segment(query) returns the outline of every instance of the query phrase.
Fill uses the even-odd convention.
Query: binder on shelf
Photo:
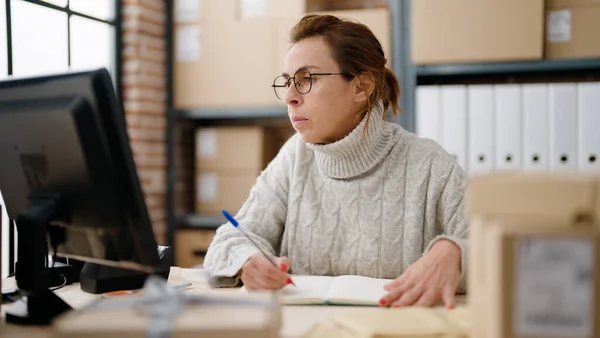
[[[495,147],[494,166],[496,171],[520,171],[522,168],[522,155],[521,146],[522,142],[521,105],[521,85],[511,84],[506,85],[495,85],[495,98],[494,102],[495,106]]]
[[[547,84],[522,84],[523,132],[523,171],[549,171],[550,167],[550,120],[549,97],[549,88]]]
[[[493,161],[494,157],[494,89],[493,85],[472,85],[467,88],[468,107],[467,105],[468,116],[467,120],[468,130],[467,142],[468,146],[467,150],[468,158],[467,164],[470,176],[481,174],[489,173],[494,171]]]
[[[577,170],[578,162],[578,140],[577,87],[576,83],[552,83],[550,86],[550,112],[551,160],[550,162],[552,171],[573,171]]]
[[[578,83],[578,90],[579,147],[578,158],[579,162],[578,169],[582,171],[597,171],[600,167],[600,82],[593,82],[589,83]]]
[[[418,86],[416,89],[416,132],[419,137],[428,138],[433,140],[441,144],[440,115],[440,90],[438,86]]]
[[[462,85],[454,85],[450,86],[441,86],[441,112],[440,116],[441,124],[441,143],[445,150],[451,154],[465,171],[467,170],[467,107],[466,86]]]

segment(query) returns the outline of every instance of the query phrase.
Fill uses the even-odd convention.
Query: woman
[[[219,286],[235,286],[241,282],[250,290],[283,288],[290,280],[288,273],[308,275],[358,275],[395,280],[386,286],[387,294],[379,303],[383,306],[430,306],[439,301],[452,308],[456,291],[464,291],[466,287],[467,226],[463,203],[466,175],[453,158],[433,141],[422,139],[383,119],[389,108],[398,112],[399,86],[393,73],[385,67],[386,60],[380,43],[366,26],[331,16],[307,15],[291,31],[292,46],[286,55],[284,73],[275,80],[274,86],[277,96],[287,102],[289,118],[297,132],[282,148],[276,157],[261,174],[236,218],[262,248],[274,256],[281,270],[276,269],[239,231],[229,224],[220,227],[206,255],[205,267],[213,273]]]

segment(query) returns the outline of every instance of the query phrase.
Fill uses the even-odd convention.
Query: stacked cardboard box
[[[452,1],[442,0],[420,0],[411,2],[411,42],[412,60],[416,64],[487,62],[543,59],[543,30],[544,0],[456,0]]]
[[[294,132],[290,127],[234,126],[228,127],[201,128],[197,130],[196,137],[196,212],[205,215],[220,215],[221,210],[225,209],[232,213],[236,213],[246,200],[252,187],[260,173],[276,155],[281,147]]]
[[[325,0],[215,0],[208,1],[180,0],[174,2],[174,51],[174,105],[176,109],[190,109],[224,107],[260,107],[284,105],[285,103],[276,98],[271,87],[275,77],[283,72],[283,61],[289,47],[289,32],[293,25],[307,13],[320,13],[329,8]],[[384,46],[389,59],[391,59],[389,15],[387,8],[374,8],[362,11],[357,10],[339,11],[328,13],[354,18],[371,27]]]
[[[467,195],[470,224],[469,287],[468,297],[472,318],[472,337],[598,337],[600,333],[600,230],[600,177],[572,174],[499,174],[471,179]]]
[[[546,13],[546,34],[545,53],[547,58],[579,58],[600,57],[600,13],[600,0],[547,0]]]

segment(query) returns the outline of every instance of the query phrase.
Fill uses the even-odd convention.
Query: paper
[[[177,47],[176,54],[177,61],[184,62],[197,61],[201,56],[201,30],[199,26],[193,25],[188,26],[178,27],[176,33],[176,43]]]
[[[557,10],[555,11],[551,11],[548,13],[547,30],[547,40],[550,42],[567,42],[571,40],[571,10]]]
[[[213,129],[202,129],[198,131],[196,142],[196,155],[198,159],[205,160],[214,159],[217,155],[217,132]]]
[[[594,242],[590,239],[525,239],[516,246],[515,282],[514,305],[514,332],[516,337],[529,337],[533,336],[554,337],[591,337],[594,324],[594,283],[593,279],[594,255]]]
[[[346,275],[337,277],[325,276],[291,276],[295,286],[291,285],[286,285],[281,291],[282,300],[284,304],[293,305],[322,304],[338,304],[362,306],[378,306],[381,298],[388,292],[384,290],[384,285],[392,281],[391,279],[379,279],[353,275]],[[243,287],[240,292],[248,292]]]
[[[218,179],[217,174],[213,173],[201,173],[198,182],[197,191],[198,195],[197,197],[200,202],[205,203],[213,203],[217,202],[218,196]]]
[[[248,19],[246,18],[265,16],[267,13],[267,0],[241,0],[241,15],[242,19]]]
[[[200,5],[200,0],[175,0],[175,4],[174,15],[176,23],[194,23],[198,22],[199,17]],[[215,1],[211,0],[209,1]]]

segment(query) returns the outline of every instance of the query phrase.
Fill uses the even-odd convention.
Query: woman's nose
[[[286,92],[285,97],[284,96],[285,102],[289,105],[295,105],[299,104],[301,100],[301,96],[296,89],[292,86],[290,86]]]

